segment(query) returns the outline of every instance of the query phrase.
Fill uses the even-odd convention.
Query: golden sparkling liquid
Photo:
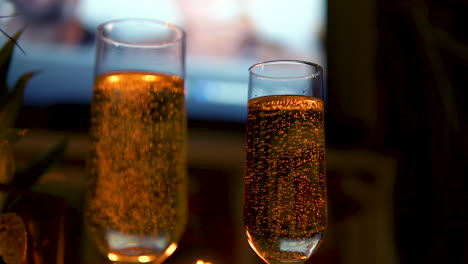
[[[91,113],[89,173],[86,214],[91,233],[100,250],[112,260],[131,262],[145,262],[160,263],[174,251],[185,227],[187,214],[186,179],[186,115],[184,97],[184,81],[179,77],[170,75],[141,72],[116,72],[96,77]]]
[[[288,96],[268,96],[251,99],[248,104],[247,149],[245,188],[244,222],[249,243],[256,253],[268,263],[304,263],[317,247],[326,228],[327,220],[327,211],[325,167],[325,152],[323,115],[324,109],[323,102],[319,99],[303,96],[286,95]]]

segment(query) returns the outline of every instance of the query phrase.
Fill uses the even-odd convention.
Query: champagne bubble
[[[306,260],[317,246],[326,227],[327,218],[325,176],[325,153],[323,117],[324,103],[319,99],[303,96],[289,96],[268,96],[256,98],[249,101],[247,132],[247,158],[246,165],[244,222],[249,242],[256,252],[270,263],[289,261]]]
[[[156,259],[164,254],[165,250],[180,238],[184,229],[186,218],[186,179],[185,140],[186,118],[184,96],[183,79],[176,76],[143,72],[117,72],[96,77],[91,114],[89,177],[86,214],[89,226],[97,240],[101,251],[107,255],[111,253],[117,256],[149,256]]]

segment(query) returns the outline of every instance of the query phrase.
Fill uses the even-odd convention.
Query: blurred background
[[[28,129],[28,133],[14,148],[18,167],[67,136],[69,140],[64,159],[39,180],[32,191],[53,195],[65,203],[63,237],[51,251],[64,253],[57,258],[57,263],[105,263],[87,238],[81,215],[86,159],[89,110],[92,95],[95,29],[101,23],[114,18],[141,17],[170,21],[185,28],[188,34],[186,78],[189,138],[190,220],[187,230],[176,252],[166,263],[195,263],[199,260],[214,263],[262,263],[249,247],[242,226],[243,173],[248,67],[259,61],[277,59],[296,59],[312,61],[324,66],[327,77],[327,102],[326,125],[330,226],[319,252],[306,263],[389,263],[468,263],[467,167],[468,163],[467,117],[468,61],[467,1],[411,0],[363,0],[349,1],[327,0],[216,0],[132,0],[0,0],[0,15],[5,16],[0,21],[0,28],[10,35],[27,26],[18,43],[26,53],[16,50],[9,73],[9,82],[14,82],[24,72],[40,70],[28,85],[16,127]]]

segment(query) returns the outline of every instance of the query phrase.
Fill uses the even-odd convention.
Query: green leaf
[[[28,188],[34,185],[40,177],[42,175],[56,162],[62,159],[66,149],[68,143],[68,139],[65,138],[58,144],[52,149],[43,156],[38,159],[30,164],[24,169],[20,171],[18,170],[15,174],[12,181],[10,183],[11,186],[18,188]]]
[[[0,184],[8,184],[12,181],[14,173],[15,168],[15,164],[13,155],[10,144],[8,141],[0,141]],[[0,213],[2,210],[4,205],[7,198],[7,194],[0,191]]]
[[[13,37],[7,36],[9,35],[2,31],[9,39],[4,45],[0,51],[0,98],[1,98],[5,97],[8,92],[7,79],[10,63],[11,65],[11,60],[15,46],[19,47],[23,52],[24,54],[24,52],[19,46],[17,43],[18,38],[19,38],[23,31],[23,30],[18,31]]]
[[[4,99],[5,100],[0,101],[0,129],[4,128],[13,127],[16,120],[17,114],[19,110],[23,103],[23,98],[25,89],[28,82],[34,75],[34,71],[29,73],[25,74],[19,78],[15,85],[13,89]]]
[[[8,184],[12,179],[15,168],[14,167],[14,159],[10,144],[8,141],[1,141],[0,144],[0,183],[4,184]]]

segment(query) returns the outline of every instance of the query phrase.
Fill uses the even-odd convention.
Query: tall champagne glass
[[[89,231],[99,250],[112,261],[130,263],[161,263],[176,250],[178,242],[185,228],[187,215],[186,150],[186,114],[184,94],[185,32],[178,27],[170,24],[151,20],[137,19],[126,19],[107,22],[97,29],[97,45],[94,88],[91,110],[89,169],[89,179],[86,200],[86,220]]]
[[[249,70],[250,74],[248,97],[248,117],[247,130],[244,217],[245,228],[249,244],[260,257],[269,264],[292,263],[304,263],[318,247],[327,225],[327,210],[325,162],[323,69],[318,65],[303,61],[268,61],[253,65]]]

